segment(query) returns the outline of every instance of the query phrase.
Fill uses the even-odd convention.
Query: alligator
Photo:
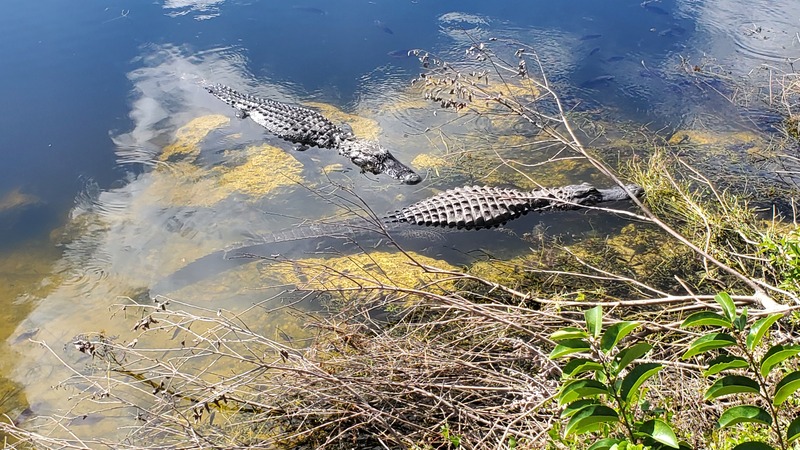
[[[252,120],[280,138],[299,145],[298,149],[303,150],[309,147],[315,147],[338,150],[339,154],[348,158],[365,172],[369,172],[376,175],[384,173],[406,184],[415,184],[421,181],[421,177],[411,169],[399,161],[386,149],[376,141],[357,138],[351,130],[338,126],[318,112],[307,108],[244,94],[224,85],[216,84],[205,86],[207,91],[237,110],[236,116],[240,118],[250,117]]]
[[[220,265],[227,265],[226,269],[242,263],[249,258],[263,258],[265,254],[275,254],[273,244],[324,237],[350,238],[351,241],[369,234],[382,233],[401,226],[431,227],[443,229],[476,230],[498,227],[531,211],[569,210],[592,206],[600,203],[628,200],[630,194],[641,196],[644,190],[636,185],[598,189],[587,183],[556,188],[544,188],[531,191],[485,186],[468,186],[448,190],[390,213],[378,219],[380,223],[362,217],[331,223],[318,222],[280,231],[265,233],[245,244],[240,244],[231,249],[205,256],[184,267],[153,288],[151,292],[161,292],[167,284],[172,289],[191,284],[210,274],[221,270]],[[219,264],[226,260],[231,262],[227,264]]]

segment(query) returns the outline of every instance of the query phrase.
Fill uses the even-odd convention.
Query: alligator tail
[[[212,85],[206,85],[205,89],[213,95],[238,111],[243,115],[247,115],[250,111],[256,108],[259,104],[260,99],[251,95],[241,93],[227,86],[220,84],[214,84]]]

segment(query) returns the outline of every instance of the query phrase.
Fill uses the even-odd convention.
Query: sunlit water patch
[[[177,17],[186,15],[190,15],[196,20],[206,20],[211,19],[220,15],[220,9],[225,0],[165,0],[163,7],[169,11],[168,14],[171,17]]]
[[[774,1],[756,1],[728,0],[720,3],[688,2],[677,2],[687,15],[696,18],[704,37],[709,38],[699,48],[723,62],[738,74],[745,73],[763,63],[785,63],[800,56],[800,25],[796,19],[800,12],[800,5],[792,0]]]

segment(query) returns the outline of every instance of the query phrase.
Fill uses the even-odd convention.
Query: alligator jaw
[[[616,186],[606,189],[598,189],[598,190],[602,196],[604,202],[615,201],[623,201],[629,199],[629,195],[620,186]],[[633,184],[629,184],[625,186],[630,193],[637,197],[642,197],[644,193],[643,187]]]
[[[384,159],[382,163],[382,171],[393,178],[400,180],[402,183],[412,185],[419,183],[421,181],[421,177],[411,169],[400,162],[391,155],[388,155],[388,158]]]

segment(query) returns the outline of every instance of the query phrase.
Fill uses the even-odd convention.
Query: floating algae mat
[[[36,196],[22,192],[21,188],[18,187],[4,194],[0,193],[0,213],[2,213],[27,206],[39,204],[42,201]]]
[[[362,139],[377,140],[381,133],[380,127],[377,121],[357,115],[346,113],[335,107],[325,103],[313,102],[309,102],[304,104],[309,107],[317,110],[324,116],[338,126],[346,125],[351,128],[355,136]]]
[[[350,291],[354,298],[364,294],[362,290],[388,292],[396,288],[401,290],[425,288],[440,293],[452,287],[452,283],[443,280],[449,276],[427,272],[422,266],[428,266],[458,272],[458,268],[442,261],[412,252],[371,251],[366,253],[328,257],[310,257],[289,261],[255,262],[240,266],[181,289],[170,295],[183,298],[206,298],[210,300],[224,302],[242,295],[252,295],[253,290],[264,290],[271,288],[314,290]]]
[[[279,188],[296,185],[302,181],[301,174],[303,168],[301,163],[281,149],[270,145],[265,144],[248,147],[246,151],[249,156],[242,165],[224,169],[216,168],[214,173],[218,176],[220,189],[229,195],[235,192],[239,192],[247,195],[253,200],[263,197]]]
[[[245,194],[250,201],[255,201],[282,187],[293,186],[302,181],[301,174],[304,166],[290,154],[279,148],[265,144],[248,146],[244,151],[245,158],[233,158],[233,153],[227,150],[224,156],[239,160],[239,165],[229,165],[206,168],[198,165],[197,160],[201,152],[201,145],[210,133],[229,124],[229,118],[219,115],[209,115],[196,118],[177,130],[174,142],[165,147],[159,158],[167,164],[158,166],[152,175],[153,179],[148,195],[165,203],[173,205],[202,206],[210,206],[237,193]]]
[[[231,120],[227,117],[222,115],[208,115],[194,118],[189,122],[177,130],[174,142],[165,147],[160,156],[161,161],[169,160],[176,156],[183,157],[191,156],[195,157],[199,155],[201,142],[213,131],[229,124]]]

